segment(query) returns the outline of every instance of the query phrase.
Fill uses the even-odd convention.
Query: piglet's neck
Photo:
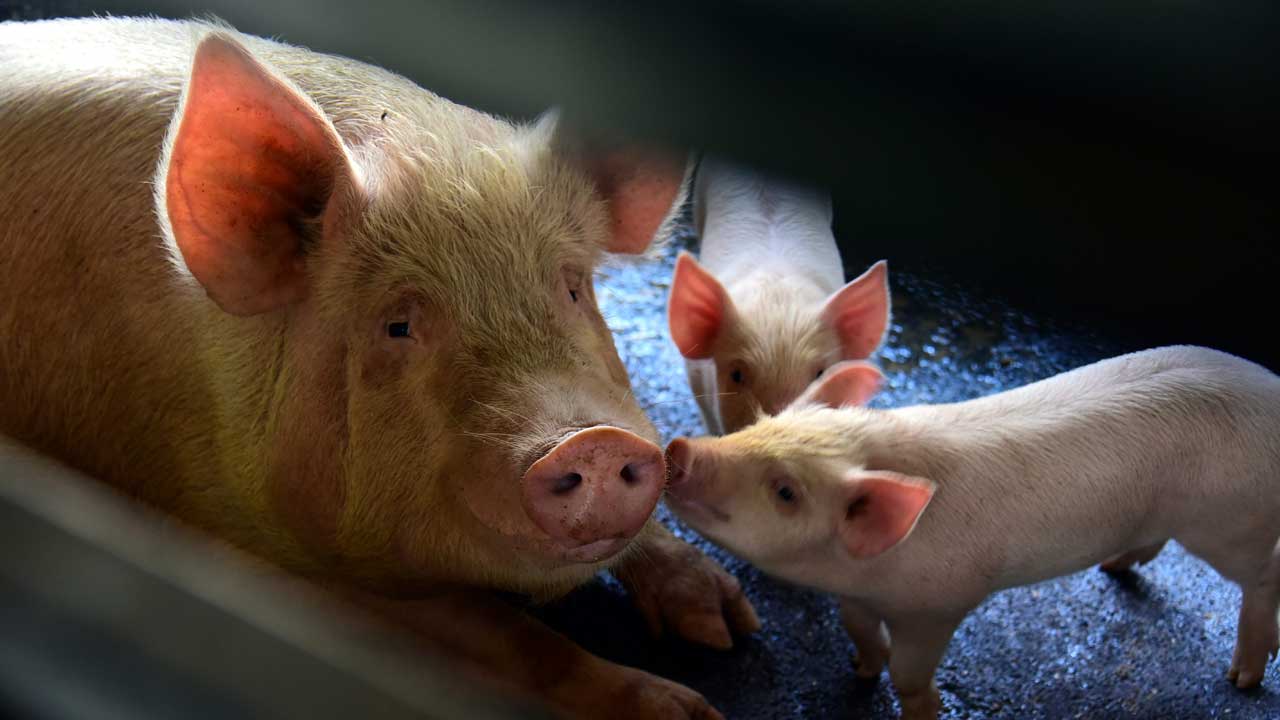
[[[945,430],[946,424],[933,417],[935,406],[917,406],[892,410],[866,410],[859,412],[855,427],[848,429],[861,439],[861,445],[866,468],[876,470],[888,470],[936,480],[949,474],[956,451],[956,443]]]

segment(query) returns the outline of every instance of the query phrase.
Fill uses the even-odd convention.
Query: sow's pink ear
[[[849,360],[868,358],[882,342],[889,322],[890,308],[887,262],[881,259],[862,275],[835,292],[826,302],[821,314],[822,319],[834,329],[840,341],[843,358]]]
[[[338,179],[351,173],[346,154],[334,128],[315,105],[257,61],[244,47],[226,35],[215,33],[204,38],[196,49],[190,79],[162,174],[164,206],[173,237],[190,271],[220,308],[235,315],[251,315],[273,310],[301,298],[306,292],[302,244],[304,223],[321,215]]]
[[[882,372],[874,365],[865,361],[845,361],[828,368],[821,378],[810,385],[794,403],[815,403],[834,408],[865,405],[878,391],[884,379]]]
[[[676,212],[685,195],[689,168],[688,160],[670,152],[656,149],[603,144],[589,139],[564,126],[557,111],[551,110],[538,120],[537,126],[540,132],[550,132],[553,151],[585,171],[608,206],[610,218],[610,233],[605,247],[610,253],[641,254],[648,248],[655,236]]]
[[[722,285],[687,252],[681,252],[677,259],[671,287],[668,309],[668,318],[671,335],[682,356],[691,359],[703,359],[712,356],[716,341],[724,327],[731,308],[731,301]]]
[[[852,471],[845,479],[850,492],[839,532],[849,552],[853,557],[866,558],[878,555],[897,545],[910,534],[933,495],[936,487],[931,480],[887,471]]]
[[[615,253],[638,254],[644,252],[675,209],[678,199],[682,198],[686,171],[685,163],[676,158],[643,151],[627,150],[614,150],[591,160],[586,166],[609,207],[611,224],[610,239],[606,249]]]

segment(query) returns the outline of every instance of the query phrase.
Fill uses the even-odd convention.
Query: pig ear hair
[[[607,144],[589,141],[566,130],[555,111],[544,114],[537,124],[539,132],[552,131],[552,150],[585,171],[608,206],[610,225],[606,248],[609,252],[635,255],[644,253],[656,237],[665,237],[687,195],[691,164],[688,158],[656,148]]]
[[[344,181],[354,181],[354,174],[340,138],[321,110],[296,88],[266,67],[229,34],[218,31],[205,35],[196,48],[190,77],[168,135],[157,179],[157,203],[161,225],[176,246],[186,266],[213,301],[230,314],[249,315],[270,311],[302,298],[307,290],[303,254],[309,226],[322,217],[335,187]]]
[[[847,475],[845,481],[850,491],[849,498],[842,508],[843,515],[839,527],[839,533],[850,555],[856,558],[870,558],[885,552],[900,543],[910,535],[935,492],[936,484],[928,479],[887,471],[854,470]]]
[[[821,315],[822,319],[834,329],[839,338],[844,359],[852,360],[866,358],[875,352],[884,339],[889,323],[891,304],[888,282],[887,261],[881,260],[829,297],[824,306]]]
[[[834,408],[865,405],[878,391],[885,377],[878,367],[868,361],[845,361],[828,368],[820,378],[812,383],[793,404],[817,404]]]
[[[678,256],[672,280],[668,308],[668,318],[671,335],[682,356],[689,359],[705,359],[712,355],[732,310],[731,300],[719,281],[698,263],[688,252],[682,251]]]

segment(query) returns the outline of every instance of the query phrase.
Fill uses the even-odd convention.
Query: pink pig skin
[[[790,403],[823,370],[837,361],[871,357],[884,339],[890,316],[887,263],[881,261],[845,285],[842,262],[831,227],[833,209],[826,193],[765,176],[714,157],[705,157],[699,167],[694,197],[695,222],[700,236],[700,261],[682,253],[673,277],[668,316],[672,337],[686,362],[689,381],[709,433],[736,432],[763,414],[774,414]]]
[[[679,515],[706,536],[779,578],[833,593],[840,598],[842,619],[859,652],[859,675],[877,676],[887,660],[906,718],[935,718],[941,706],[933,675],[957,624],[987,596],[1000,589],[1042,581],[1102,562],[1111,570],[1150,560],[1172,538],[1242,588],[1237,644],[1227,677],[1241,689],[1260,684],[1269,658],[1280,649],[1277,622],[1280,592],[1280,378],[1257,364],[1206,348],[1175,346],[1111,358],[1014,390],[962,403],[877,410],[854,407],[876,388],[879,373],[864,363],[839,364],[783,413],[723,438],[673,441],[667,451],[672,474],[668,500]]]

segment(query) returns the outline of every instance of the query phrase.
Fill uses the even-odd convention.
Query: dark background
[[[336,0],[96,2],[0,2],[0,17],[147,11],[177,17],[213,12],[245,30],[378,63],[464,104],[511,116],[528,118],[554,104],[586,129],[717,151],[833,188],[839,238],[850,269],[884,256],[893,265],[952,279],[1044,315],[1089,323],[1132,348],[1178,342],[1209,344],[1280,368],[1280,346],[1272,336],[1273,280],[1278,269],[1275,166],[1280,152],[1280,4],[1272,2],[1008,0],[954,2],[653,0],[612,4],[578,0],[378,0],[353,4]]]

